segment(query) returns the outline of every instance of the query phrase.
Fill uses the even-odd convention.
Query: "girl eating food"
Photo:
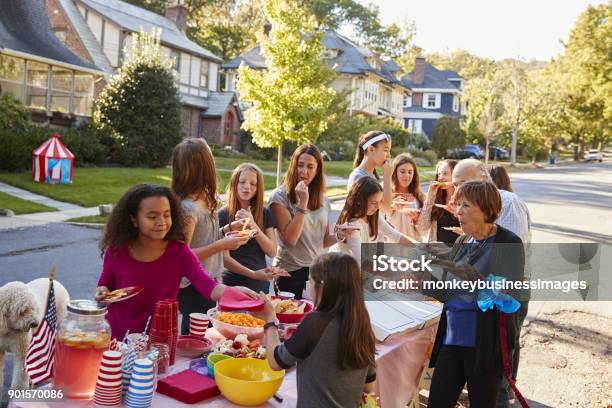
[[[392,203],[393,211],[387,217],[388,221],[399,231],[416,240],[421,242],[421,235],[416,228],[416,224],[424,201],[424,196],[421,190],[419,175],[415,161],[408,154],[404,153],[397,156],[393,162],[393,170],[392,177],[394,198]]]
[[[258,292],[269,293],[269,281],[278,276],[289,276],[287,272],[280,268],[266,265],[266,255],[270,257],[276,256],[276,242],[274,230],[275,224],[272,214],[268,208],[263,206],[264,180],[262,171],[255,164],[243,163],[234,170],[227,188],[227,205],[219,211],[219,220],[221,225],[225,226],[236,220],[246,220],[245,226],[251,228],[247,233],[254,232],[254,237],[241,247],[224,254],[223,264],[227,270],[223,274],[223,283],[232,286],[242,285]]]
[[[279,278],[279,290],[293,293],[297,299],[301,299],[309,273],[309,267],[315,257],[324,251],[324,249],[336,243],[337,239],[329,233],[329,219],[331,208],[329,200],[325,195],[325,183],[322,158],[319,149],[313,144],[303,144],[297,148],[292,157],[283,185],[277,189],[269,199],[270,208],[276,221],[279,240],[279,246],[273,265],[284,269],[290,273],[288,277],[283,276]]]
[[[359,266],[351,256],[337,253],[322,254],[315,259],[310,269],[310,288],[315,310],[307,315],[287,341],[280,343],[275,311],[269,299],[267,298],[263,313],[266,323],[264,327],[268,363],[273,370],[286,369],[297,364],[297,408],[322,407],[358,407],[362,391],[372,392],[374,388],[375,375],[375,338],[371,328],[369,316],[364,303]]]
[[[344,206],[335,225],[335,230],[340,241],[334,246],[334,250],[352,255],[361,264],[361,244],[368,243],[382,242],[384,237],[388,242],[404,244],[408,244],[412,242],[410,238],[394,228],[379,214],[383,193],[383,189],[377,181],[369,177],[362,177],[354,184],[348,195]]]
[[[157,301],[169,298],[176,298],[182,277],[186,277],[202,297],[213,302],[217,301],[225,291],[225,286],[216,282],[205,272],[196,256],[184,242],[185,234],[182,222],[182,210],[176,197],[169,188],[153,185],[141,184],[133,187],[123,195],[114,208],[106,225],[100,247],[103,253],[103,266],[96,293],[96,300],[105,299],[110,291],[133,286],[144,286],[143,292],[129,299],[109,305],[106,317],[111,326],[113,338],[122,339],[128,329],[132,332],[142,332],[148,317],[152,314]],[[253,297],[257,297],[256,293],[249,289],[240,287],[239,290]]]
[[[392,181],[391,177],[393,169],[390,161],[391,141],[390,136],[381,131],[374,130],[362,135],[359,140],[356,150],[353,165],[354,169],[350,175],[347,184],[347,190],[350,191],[354,183],[362,177],[369,177],[378,181],[379,177],[376,171],[376,167],[383,167],[383,180],[384,192],[381,210],[385,213],[390,213],[392,210]]]

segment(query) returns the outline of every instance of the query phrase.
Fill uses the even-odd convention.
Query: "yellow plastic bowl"
[[[214,366],[215,381],[223,396],[235,404],[247,406],[255,406],[260,405],[267,401],[277,392],[281,385],[285,374],[285,370],[275,371],[270,368],[266,360],[253,359],[247,358],[238,358],[236,359],[228,359],[217,362]]]

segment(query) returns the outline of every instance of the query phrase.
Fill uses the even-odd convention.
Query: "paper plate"
[[[144,286],[134,286],[118,289],[107,294],[105,298],[98,302],[104,304],[109,304],[118,302],[134,297],[140,293],[144,290]],[[120,297],[114,298],[109,299],[108,297],[112,294],[119,291],[124,291],[126,294]]]
[[[259,311],[263,309],[264,305],[264,299],[253,299],[246,294],[232,287],[227,287],[218,302],[218,309],[222,311]]]

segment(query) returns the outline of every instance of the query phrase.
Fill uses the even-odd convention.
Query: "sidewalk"
[[[52,222],[62,222],[72,218],[96,215],[100,214],[99,213],[98,207],[85,208],[74,204],[59,201],[43,196],[0,182],[0,192],[14,196],[24,200],[42,204],[59,210],[52,212],[44,212],[19,215],[11,217],[0,217],[0,230],[29,227],[31,226],[42,225]]]

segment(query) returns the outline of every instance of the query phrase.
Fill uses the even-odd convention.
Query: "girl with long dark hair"
[[[402,153],[395,158],[393,162],[393,170],[392,177],[394,198],[392,203],[393,211],[387,215],[387,219],[392,226],[404,234],[418,241],[421,241],[421,235],[416,228],[416,226],[425,197],[421,190],[419,174],[416,163],[412,157],[406,153]]]
[[[373,392],[375,377],[375,338],[371,328],[369,316],[365,306],[361,284],[359,265],[350,255],[335,253],[329,253],[318,256],[312,264],[309,275],[311,295],[315,305],[314,311],[307,315],[298,327],[296,332],[284,343],[280,343],[275,311],[273,306],[268,299],[263,312],[266,322],[265,329],[265,346],[268,351],[267,358],[271,368],[275,370],[286,369],[297,364],[297,408],[326,407],[331,408],[358,407],[362,391]]]
[[[269,201],[269,206],[277,224],[279,246],[273,265],[288,271],[290,276],[279,278],[279,288],[294,294],[300,300],[309,274],[309,268],[314,258],[330,246],[337,242],[337,238],[329,234],[329,219],[331,208],[329,200],[325,195],[325,185],[323,161],[319,148],[312,144],[303,144],[297,148],[292,157],[282,186],[275,190]]]

